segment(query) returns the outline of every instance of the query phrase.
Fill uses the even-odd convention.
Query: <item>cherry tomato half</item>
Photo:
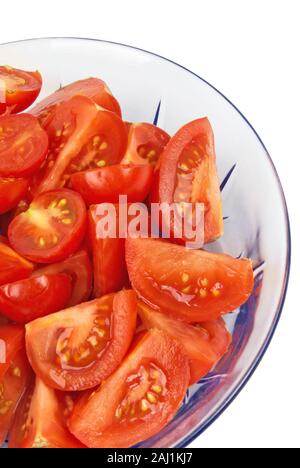
[[[0,214],[6,213],[16,207],[18,204],[26,194],[29,186],[28,180],[20,178],[14,179],[16,178],[8,178],[0,177]]]
[[[17,113],[22,111],[29,107],[36,99],[40,92],[42,84],[42,78],[39,72],[30,72],[17,69],[7,66],[0,66],[0,82],[4,83],[5,95],[5,103],[2,103],[2,109],[0,106],[0,113],[7,111],[11,113]]]
[[[34,267],[33,264],[22,257],[18,254],[10,247],[3,242],[0,242],[0,285],[26,278],[32,273]]]

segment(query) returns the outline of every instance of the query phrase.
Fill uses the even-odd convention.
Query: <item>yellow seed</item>
[[[162,387],[159,385],[152,385],[151,388],[151,390],[158,394],[160,394],[162,391]]]
[[[200,282],[201,282],[201,284],[205,289],[207,287],[209,283],[207,278],[203,278]]]
[[[184,171],[188,171],[189,169],[188,165],[184,163],[180,164],[179,168]]]
[[[97,166],[101,168],[101,167],[105,167],[106,163],[104,160],[100,160],[97,162]]]
[[[58,202],[58,207],[61,208],[65,207],[67,204],[67,199],[63,198]]]
[[[100,150],[106,150],[108,147],[108,143],[104,141],[100,146]]]
[[[154,404],[157,403],[157,398],[152,394],[154,393],[149,392],[148,391],[146,395],[149,402]]]
[[[200,155],[198,151],[196,150],[194,150],[193,153],[195,156],[199,157]]]
[[[66,225],[68,225],[72,224],[72,220],[69,218],[64,218],[63,220],[62,218],[62,223]]]
[[[62,130],[57,130],[56,133],[56,137],[61,137],[62,133]]]
[[[95,331],[102,339],[106,334],[106,331],[102,329],[96,328]]]
[[[63,149],[65,145],[63,142],[59,147],[61,149]]]
[[[140,406],[142,411],[145,412],[147,411],[149,407],[148,404],[147,400],[146,399],[142,399]]]
[[[214,287],[211,291],[214,297],[219,297],[221,293],[219,289],[215,288]]]
[[[122,408],[118,407],[115,413],[115,416],[119,419],[122,417],[123,413],[123,412]]]
[[[187,273],[183,273],[181,279],[182,277],[182,282],[185,283],[187,283],[188,282],[190,278],[188,274]]]
[[[151,378],[157,380],[160,376],[160,374],[157,370],[153,370],[151,373]]]
[[[204,298],[207,297],[207,290],[203,288],[201,288],[199,292],[200,297]]]
[[[64,215],[66,215],[70,214],[70,210],[64,210],[60,212]]]
[[[52,239],[53,244],[57,244],[58,242],[58,238],[55,234]]]
[[[100,143],[100,136],[95,136],[93,139],[93,146],[98,146]]]
[[[51,209],[58,207],[57,206],[57,201],[55,200],[56,201],[52,201],[49,206]]]
[[[147,157],[150,159],[154,158],[156,156],[156,152],[155,150],[151,150],[150,152],[149,150]]]
[[[134,406],[133,406],[130,412],[130,415],[133,416],[135,415],[135,410]]]
[[[40,237],[39,240],[39,244],[41,247],[45,247],[46,243],[45,239],[42,237]]]
[[[70,352],[65,352],[65,353],[61,355],[61,361],[64,363],[68,363],[70,360],[71,356]]]
[[[185,294],[189,294],[191,291],[191,285],[188,286],[181,291]]]
[[[98,341],[96,336],[94,335],[92,335],[92,336],[87,339],[87,340],[91,345],[92,347],[96,347],[98,345]]]
[[[21,371],[19,367],[15,367],[13,370],[13,375],[16,377],[21,377]]]

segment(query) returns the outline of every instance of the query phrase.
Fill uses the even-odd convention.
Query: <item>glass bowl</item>
[[[233,336],[233,341],[230,351],[209,375],[189,390],[184,403],[174,420],[157,435],[139,445],[139,447],[185,447],[217,418],[242,389],[259,363],[270,342],[281,314],[287,288],[290,263],[290,235],[288,215],[282,188],[271,158],[257,133],[237,108],[216,89],[197,75],[165,58],[139,49],[119,44],[96,40],[68,38],[49,38],[17,42],[0,45],[1,63],[30,70],[39,69],[44,79],[42,97],[73,81],[90,76],[98,76],[106,81],[122,105],[124,120],[154,122],[172,134],[183,124],[201,116],[208,116],[214,128],[219,172],[222,183],[225,223],[225,236],[207,248],[226,252],[234,256],[246,256],[254,259],[255,275],[255,289],[247,304],[225,318]]]

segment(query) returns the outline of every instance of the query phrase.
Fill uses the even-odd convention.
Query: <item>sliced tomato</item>
[[[217,173],[216,161],[213,130],[207,118],[203,118],[189,123],[180,129],[170,141],[162,155],[160,161],[159,177],[157,191],[152,198],[153,202],[167,203],[168,204],[177,203],[184,207],[184,203],[203,203],[205,208],[204,215],[204,240],[206,243],[214,240],[223,234],[223,221],[221,195],[219,181]]]
[[[144,301],[179,319],[189,322],[199,322],[216,319],[222,315],[232,311],[247,301],[253,289],[254,283],[251,259],[236,259],[224,254],[217,254],[199,250],[191,250],[181,246],[162,241],[150,239],[137,239],[129,238],[126,242],[126,257],[129,276],[133,287]]]
[[[4,116],[0,117],[0,176],[7,177],[25,177],[33,174],[42,164],[45,160],[48,152],[48,145],[49,145],[47,133],[42,129],[37,119],[33,116],[29,114],[21,114],[19,115]]]
[[[32,273],[34,267],[32,263],[28,261],[15,252],[11,247],[0,241],[0,285],[2,285],[14,281],[26,278]]]
[[[82,444],[71,435],[66,426],[65,415],[72,403],[70,395],[64,395],[46,386],[43,381],[37,378],[35,382],[30,387],[24,396],[18,408],[11,432],[9,436],[9,448],[70,448],[85,448]]]
[[[25,349],[18,352],[11,362],[9,368],[0,382],[0,446],[2,445],[9,430],[10,430],[14,415],[19,402],[26,390],[32,377],[32,373],[26,356]]]
[[[47,161],[41,171],[32,181],[32,190],[34,194],[62,187],[68,184],[73,173],[89,169],[97,168],[119,163],[125,152],[127,140],[127,134],[125,125],[119,116],[100,107],[88,98],[81,96],[76,96],[57,107],[51,121],[46,127],[50,143],[50,149]]]
[[[120,195],[126,195],[128,202],[143,202],[149,194],[153,180],[153,167],[149,165],[130,165],[126,166],[122,165],[115,165],[108,167],[82,172],[72,175],[71,180],[71,184],[72,188],[81,194],[87,204],[110,203],[118,203]]]
[[[22,348],[24,348],[24,337],[25,335],[24,328],[18,325],[0,325],[0,353],[1,351],[0,360],[0,381],[1,381],[9,368],[13,359]]]
[[[163,330],[181,343],[189,359],[190,365],[191,377],[190,384],[194,384],[207,375],[228,350],[231,343],[231,336],[226,328],[225,322],[221,318],[215,321],[197,325],[184,323],[160,312],[154,310],[140,301],[138,307],[138,313],[145,327],[149,329],[156,328]]]
[[[9,66],[0,66],[0,82],[4,83],[5,97],[5,103],[0,104],[0,113],[7,111],[14,113],[21,112],[27,108],[35,101],[39,94],[42,86],[42,77],[38,71],[32,72],[20,70]]]
[[[16,207],[18,204],[26,194],[28,189],[29,184],[27,179],[22,178],[10,178],[0,177],[0,214],[6,213]]]
[[[36,319],[64,309],[71,297],[72,287],[72,281],[71,277],[65,274],[43,274],[45,275],[36,276],[5,285],[0,286],[0,312],[12,321],[19,323],[24,324]]]
[[[170,136],[163,130],[149,123],[138,123],[134,124],[131,124],[129,128],[128,145],[126,153],[122,161],[122,164],[137,164],[135,165],[147,164],[156,165],[164,149],[170,140]]]
[[[114,295],[105,296],[100,299],[80,305],[35,321],[27,325],[26,332],[27,353],[32,366],[36,373],[51,387],[67,391],[79,391],[94,387],[109,376],[121,363],[131,343],[136,328],[137,307],[136,294],[132,291],[122,291]]]
[[[89,300],[92,289],[92,269],[90,260],[86,250],[81,250],[62,262],[53,264],[37,269],[33,274],[33,276],[48,275],[57,275],[63,273],[67,274],[71,278],[72,284],[72,291],[71,296],[67,304],[67,307],[71,307],[86,301]]]
[[[190,376],[188,359],[182,351],[182,347],[168,335],[161,331],[155,329],[146,333],[138,342],[134,348],[114,374],[106,380],[95,393],[86,393],[75,406],[69,422],[69,427],[72,433],[87,446],[93,448],[119,448],[132,446],[159,432],[175,415],[181,404],[188,386]]]
[[[119,103],[114,97],[105,82],[97,78],[90,78],[78,81],[61,88],[37,104],[31,111],[35,115],[39,118],[42,123],[45,124],[50,121],[57,106],[73,97],[78,95],[85,96],[93,100],[95,103],[104,108],[115,113],[121,117],[121,111]]]
[[[85,204],[81,196],[75,192],[67,189],[48,191],[35,198],[26,211],[15,217],[9,226],[8,233],[9,240],[12,246],[21,254],[33,261],[40,263],[48,263],[57,262],[65,259],[76,251],[79,247],[83,239],[86,229],[86,209]]]

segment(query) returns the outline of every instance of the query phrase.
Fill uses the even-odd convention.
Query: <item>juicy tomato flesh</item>
[[[151,436],[156,433],[169,422],[176,413],[184,397],[190,378],[189,365],[188,360],[179,344],[168,335],[158,330],[151,330],[142,336],[130,353],[113,375],[106,380],[94,393],[89,392],[81,398],[75,406],[69,422],[69,427],[72,433],[88,447],[119,447],[129,447]]]
[[[10,116],[0,117],[0,176],[7,177],[25,177],[33,174],[42,164],[46,158],[48,150],[48,137],[46,133],[41,127],[37,119],[29,114],[11,115]]]
[[[211,253],[201,250],[191,250],[184,247],[166,242],[149,239],[130,239],[126,239],[126,257],[129,276],[133,287],[144,301],[179,319],[189,322],[196,322],[212,320],[234,310],[247,301],[253,289],[254,283],[252,264],[251,260],[245,259],[236,259],[227,255]]]
[[[87,204],[112,203],[119,203],[119,195],[127,196],[127,202],[143,202],[150,192],[153,180],[153,167],[144,165],[130,165],[128,166],[118,165],[108,167],[74,174],[71,178],[71,184],[72,188],[81,194]]]
[[[6,213],[11,210],[14,209],[26,194],[28,189],[29,184],[27,179],[21,178],[16,178],[0,177],[0,215]]]
[[[132,291],[122,291],[114,295],[110,295],[49,316],[30,323],[26,328],[26,335],[27,353],[32,366],[38,376],[51,386],[55,388],[67,391],[78,391],[94,387],[109,376],[122,361],[131,343],[135,331],[137,311],[136,294]]]
[[[0,66],[0,86],[3,86],[5,93],[5,103],[0,104],[0,113],[4,112],[15,113],[21,112],[31,105],[37,98],[40,92],[42,84],[42,78],[39,72],[32,72],[19,70],[9,66]]]
[[[14,251],[11,247],[2,242],[0,244],[0,285],[8,283],[28,277],[33,271],[34,265]]]
[[[67,274],[57,274],[55,275],[42,275],[33,277],[23,280],[5,285],[0,286],[0,312],[12,321],[24,324],[43,316],[56,312],[64,308],[67,304],[71,296],[72,286],[72,280]]]
[[[32,260],[41,263],[50,263],[63,260],[76,251],[82,242],[86,228],[86,210],[84,202],[79,194],[70,190],[65,189],[61,190],[56,190],[44,193],[34,199],[27,210],[15,217],[9,226],[8,233],[9,240],[11,244],[19,253]]]

